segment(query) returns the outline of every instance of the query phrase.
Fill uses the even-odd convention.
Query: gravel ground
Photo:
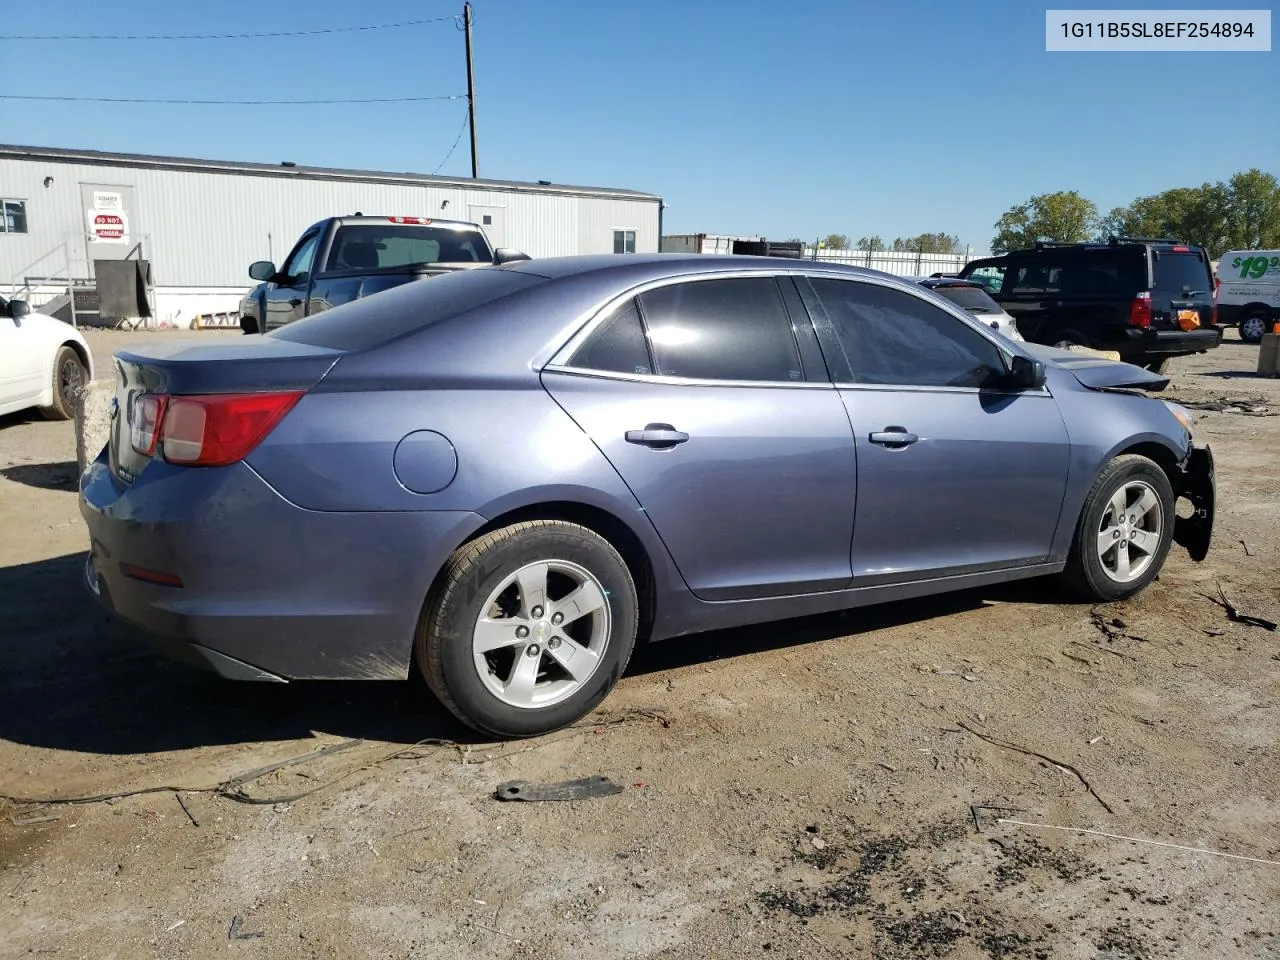
[[[1201,411],[1196,430],[1218,457],[1220,508],[1215,547],[1203,565],[1175,552],[1158,582],[1133,604],[1098,609],[1065,601],[1050,584],[1034,583],[676,640],[641,652],[606,706],[577,728],[521,744],[479,744],[408,684],[234,685],[166,661],[104,620],[79,585],[86,538],[76,507],[73,428],[14,415],[0,423],[0,793],[25,799],[170,788],[95,804],[0,802],[0,953],[13,957],[547,958],[869,957],[1034,958],[1280,957],[1280,754],[1277,750],[1280,634],[1231,622],[1204,594],[1223,586],[1242,611],[1280,621],[1275,569],[1280,540],[1280,381],[1254,377],[1257,350],[1230,337],[1216,352],[1176,361],[1167,395],[1195,402],[1242,398],[1267,413]],[[562,804],[497,803],[493,788],[505,779],[552,780],[599,774],[625,785],[622,795]],[[105,374],[111,350],[149,338],[211,340],[229,333],[89,334]],[[1233,854],[1246,860],[1059,829],[1067,827]],[[223,791],[216,788],[247,772],[296,757],[309,757]]]

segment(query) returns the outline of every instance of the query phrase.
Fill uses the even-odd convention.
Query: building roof
[[[274,164],[224,161],[72,149],[0,144],[0,158],[37,161],[170,170],[314,180],[328,180],[446,187],[505,192],[525,192],[620,199],[660,201],[659,195],[626,189],[592,187],[550,183],[445,177],[407,172],[388,172],[305,166],[285,162]]]

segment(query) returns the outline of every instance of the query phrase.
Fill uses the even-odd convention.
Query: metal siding
[[[135,198],[129,226],[133,241],[145,237],[144,254],[151,259],[157,286],[251,287],[246,268],[252,260],[270,258],[280,263],[304,227],[326,217],[352,213],[431,216],[465,219],[468,204],[502,206],[506,211],[506,244],[536,257],[612,251],[612,229],[619,226],[637,230],[637,252],[657,251],[659,200],[541,194],[533,191],[477,190],[449,186],[300,179],[232,173],[200,172],[0,157],[0,196],[28,200],[28,235],[0,235],[0,285],[15,279],[31,263],[69,239],[82,265],[72,271],[84,276],[83,214],[79,192],[80,182],[133,186]],[[63,269],[61,263],[38,272],[52,273]],[[46,175],[55,179],[49,188],[41,184]]]

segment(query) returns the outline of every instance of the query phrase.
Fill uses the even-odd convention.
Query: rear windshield
[[[1214,289],[1209,266],[1199,253],[1171,253],[1162,251],[1154,259],[1155,288],[1162,291],[1182,292],[1189,291],[1208,293]]]
[[[347,351],[364,350],[471,311],[545,282],[545,277],[499,268],[482,267],[409,283],[288,324],[266,335],[278,339]]]
[[[385,223],[341,224],[335,234],[325,267],[326,271],[360,271],[401,268],[442,263],[465,263],[492,262],[492,252],[482,233],[477,230],[426,225],[412,225]]]
[[[964,309],[974,313],[999,313],[1003,311],[996,302],[980,287],[956,286],[940,286],[932,288],[934,292],[949,300]]]

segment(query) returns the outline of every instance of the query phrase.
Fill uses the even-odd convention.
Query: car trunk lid
[[[232,343],[191,345],[189,341],[122,350],[115,355],[117,386],[112,405],[108,448],[111,471],[120,482],[131,484],[155,455],[135,449],[131,439],[131,421],[140,397],[148,394],[181,395],[236,394],[309,390],[324,377],[343,353],[337,350],[265,337],[253,337]]]

